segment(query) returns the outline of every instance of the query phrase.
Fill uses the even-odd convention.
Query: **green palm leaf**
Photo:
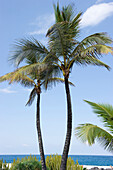
[[[13,76],[14,72],[10,72],[12,73],[8,73],[3,76],[0,77],[0,82],[9,81],[10,81],[11,77]]]
[[[98,59],[102,54],[106,54],[110,53],[113,54],[113,50],[112,47],[101,44],[94,44],[96,45],[92,45],[86,48],[82,45],[79,46],[75,48],[75,49],[71,55],[69,56],[73,58],[69,61],[68,66],[70,68],[72,67],[74,63],[79,64],[85,65],[89,64],[94,65],[103,66],[107,68],[109,71],[110,67],[108,65],[102,62]]]
[[[54,10],[55,15],[56,23],[64,21],[71,21],[73,18],[73,13],[74,13],[72,5],[69,5],[62,8],[62,10],[59,9],[59,3],[57,3],[57,7],[54,3],[54,6],[53,4]]]
[[[112,42],[111,38],[107,35],[107,33],[102,32],[100,33],[96,33],[89,36],[85,38],[81,41],[77,47],[78,48],[80,48],[78,47],[82,45],[86,47],[91,45],[100,44],[104,45],[107,44],[111,44]]]
[[[104,124],[104,126],[108,128],[111,133],[113,133],[113,106],[108,104],[99,104],[85,100],[83,100],[92,106],[93,110],[93,112],[97,114],[98,117],[100,117]]]
[[[59,8],[59,3],[57,3],[57,7],[55,4],[53,4],[55,16],[56,22],[60,22],[63,21],[63,17]]]
[[[32,87],[36,84],[35,83],[31,78],[26,75],[19,72],[18,69],[16,71],[9,73],[1,77],[0,78],[0,82],[6,81],[10,82],[8,83],[11,84],[15,82],[19,83],[25,87]]]
[[[113,120],[113,107],[111,105],[107,104],[99,104],[85,100],[83,101],[87,102],[93,108],[93,112],[97,114],[97,116],[101,117],[102,122],[105,124],[103,124],[106,128],[107,126],[107,130],[105,130],[95,125],[86,123],[87,124],[82,124],[75,128],[75,135],[84,142],[88,142],[89,146],[90,145],[94,144],[96,140],[101,144],[104,148],[105,149],[109,151],[113,151]]]
[[[59,56],[63,56],[64,57],[70,54],[74,47],[76,43],[76,39],[74,38],[77,38],[79,31],[79,26],[81,13],[79,13],[71,22],[67,20],[63,20],[59,22],[58,22],[51,27],[48,31],[46,36],[49,36],[49,47],[53,52]]]
[[[10,84],[14,83],[12,82],[20,83],[22,86],[27,87],[34,87],[35,83],[34,80],[33,80],[29,77],[23,74],[19,73],[17,74],[12,76],[9,83]]]
[[[49,46],[50,50],[51,50],[56,54],[58,55],[56,56],[63,56],[63,57],[69,54],[70,54],[70,50],[72,50],[74,45],[75,45],[75,43],[73,37],[74,37],[72,28],[69,27],[69,23],[67,22],[62,22],[60,23],[55,23],[57,24],[53,25],[53,29],[52,30],[50,35],[49,33]]]
[[[93,57],[94,55],[96,59],[98,55],[103,54],[113,53],[112,47],[101,44],[97,44],[95,45],[90,46],[85,49],[82,50],[82,52],[81,50],[79,54],[82,56],[86,55],[90,55],[88,54],[92,55],[93,53]]]
[[[45,46],[44,46],[34,38],[30,38],[32,39],[22,39],[18,42],[16,44],[14,47],[15,51],[13,51],[12,55],[9,60],[13,61],[16,66],[18,66],[20,63],[21,62],[24,60],[29,63],[29,61],[32,62],[30,61],[35,59],[36,62],[39,62],[43,60],[44,58],[48,53],[48,51]]]
[[[32,63],[34,64],[26,65],[25,66],[18,68],[20,69],[17,69],[15,73],[17,73],[17,74],[20,73],[29,75],[33,73],[37,72],[37,75],[40,74],[40,73],[48,68],[47,64],[43,63]],[[16,74],[14,75],[16,76]]]
[[[70,56],[71,57],[73,57],[74,54],[75,56],[77,52],[80,51],[81,51],[88,48],[89,47],[95,45],[104,45],[108,44],[108,45],[112,43],[113,42],[109,36],[105,33],[101,32],[103,33],[96,33],[89,36],[85,38],[80,42],[78,42],[78,44]],[[112,51],[110,52],[113,53],[113,49],[111,48]]]
[[[89,145],[90,145],[94,144],[96,140],[101,144],[104,148],[105,149],[109,151],[113,152],[113,136],[105,130],[95,125],[91,124],[80,124],[76,129],[75,127],[76,132],[75,130],[75,134],[77,137],[78,138],[83,142],[86,143],[87,141]]]
[[[93,55],[93,52],[90,53],[86,50],[83,51],[79,54],[77,55],[72,59],[68,62],[68,69],[72,68],[73,64],[75,63],[79,65],[86,65],[84,66],[89,65],[94,65],[106,67],[109,71],[110,69],[110,67],[109,66],[98,59],[97,60],[96,56]]]

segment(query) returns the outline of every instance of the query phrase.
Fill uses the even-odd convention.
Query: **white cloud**
[[[31,24],[37,26],[37,28],[35,31],[28,33],[31,35],[35,35],[46,34],[49,27],[54,24],[55,20],[54,14],[46,15],[48,14],[41,16],[36,19],[35,23],[33,23]]]
[[[16,91],[10,90],[10,87],[6,88],[0,89],[0,92],[5,93],[16,93]]]
[[[103,3],[94,5],[88,8],[84,14],[83,14],[81,22],[81,26],[83,27],[90,26],[94,26],[98,24],[102,21],[106,19],[108,17],[112,15],[113,15],[113,2],[109,2],[111,3]]]
[[[100,3],[105,0],[97,0],[95,5],[92,6],[88,8],[85,12],[82,17],[81,24],[82,27],[93,26],[97,25],[98,24],[102,21],[106,19],[108,17],[112,15],[113,15],[113,2],[105,3]],[[55,19],[54,14],[52,14],[46,15],[48,14],[38,17],[34,23],[30,23],[33,25],[35,25],[35,27],[38,27],[33,31],[28,33],[31,35],[39,35],[46,34],[49,27],[55,23]]]

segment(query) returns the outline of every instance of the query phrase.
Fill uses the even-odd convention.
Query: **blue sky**
[[[15,0],[5,1],[0,0],[0,76],[1,76],[15,69],[8,61],[14,43],[22,38],[31,36],[32,35],[45,45],[47,45],[47,39],[45,36],[47,30],[54,22],[54,17],[53,4],[58,1],[47,0],[49,1],[41,0],[43,1],[35,0]],[[77,87],[71,87],[71,91],[73,111],[73,133],[70,150],[70,154],[75,154],[110,155],[110,153],[106,151],[99,145],[97,143],[91,147],[86,144],[82,144],[74,135],[74,129],[78,124],[87,122],[96,124],[102,127],[100,120],[94,115],[90,106],[83,101],[84,99],[100,103],[106,103],[113,104],[113,56],[110,54],[103,56],[102,61],[108,64],[112,68],[110,72],[103,68],[91,66],[85,67],[77,66],[75,65],[71,75],[70,79]],[[0,154],[39,154],[35,122],[35,101],[31,107],[25,107],[31,89],[24,88],[17,84],[9,86],[7,82],[5,82],[0,84]],[[66,111],[65,90],[63,84],[60,84],[46,92],[42,90],[41,99],[41,124],[42,128],[45,152],[47,154],[56,153],[61,154],[62,152],[65,138],[66,128]],[[113,1],[109,0],[81,0],[77,1],[63,0],[59,1],[60,6],[69,4],[70,2],[75,4],[75,13],[81,11],[83,12],[81,24],[81,35],[79,39],[80,40],[89,35],[98,32],[107,32],[113,39]]]

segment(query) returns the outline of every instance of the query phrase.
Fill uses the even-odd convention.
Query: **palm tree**
[[[77,41],[80,34],[79,26],[81,19],[81,17],[82,13],[79,13],[75,16],[73,12],[73,9],[71,5],[69,5],[66,7],[62,7],[62,10],[59,9],[59,5],[57,2],[57,6],[54,5],[55,16],[56,22],[48,31],[46,36],[50,37],[49,38],[48,46],[49,50],[55,55],[51,56],[47,56],[46,55],[45,60],[50,59],[53,63],[53,64],[58,66],[62,72],[64,77],[65,82],[65,86],[67,101],[67,130],[65,142],[62,156],[61,165],[61,170],[65,170],[66,168],[66,164],[70,145],[72,130],[72,112],[71,99],[69,85],[68,81],[72,68],[74,64],[81,65],[94,65],[106,67],[110,71],[110,67],[106,64],[99,60],[99,59],[102,55],[100,54],[104,54],[113,53],[112,47],[108,46],[113,42],[110,38],[106,33],[96,33],[85,38],[81,41]]]
[[[46,167],[44,153],[42,138],[40,124],[40,98],[41,88],[42,84],[43,86],[46,90],[48,85],[52,85],[52,83],[61,82],[63,82],[63,80],[59,78],[56,78],[55,75],[57,75],[57,70],[60,69],[55,66],[52,66],[51,67],[46,63],[43,60],[45,56],[45,53],[47,56],[48,52],[47,49],[40,43],[35,39],[33,37],[32,40],[27,39],[23,39],[16,43],[15,50],[10,60],[12,60],[17,67],[23,60],[29,65],[23,67],[19,69],[19,73],[26,74],[32,79],[36,81],[33,89],[31,92],[30,97],[27,103],[27,105],[31,105],[36,95],[37,95],[37,112],[36,121],[38,136],[39,146],[41,159],[42,169],[45,170],[46,170]],[[18,79],[18,70],[16,74],[14,74],[14,78],[11,78],[10,82],[17,81],[24,81],[20,78]],[[53,79],[53,75],[54,73],[54,77]],[[54,69],[52,68],[54,67]]]
[[[26,86],[29,87],[33,87],[32,91],[31,91],[29,99],[26,105],[30,106],[33,102],[36,96],[37,96],[37,106],[36,121],[37,131],[38,135],[39,147],[41,159],[42,169],[45,170],[46,170],[46,166],[45,161],[43,145],[41,129],[40,124],[40,99],[41,87],[44,83],[44,82],[42,78],[40,81],[39,77],[40,79],[39,75],[36,75],[36,72],[29,73],[31,74],[28,76],[24,73],[22,71],[23,69],[25,73],[24,67],[19,69],[18,69],[15,71],[7,74],[1,77],[0,78],[0,82],[2,82],[7,80],[11,85],[14,82],[18,82],[22,84],[22,85],[26,87]],[[42,80],[43,82],[41,82]]]
[[[104,148],[105,149],[111,152],[113,152],[113,106],[109,104],[99,104],[84,100],[93,108],[93,112],[99,117],[100,117],[102,121],[105,128],[107,128],[107,130],[103,129],[104,128],[99,127],[96,125],[88,123],[82,124],[81,124],[76,128],[75,129],[75,134],[81,141],[85,143],[88,142],[89,146],[90,145],[94,144],[96,140],[101,144]]]
[[[39,63],[40,56],[38,55],[33,55],[33,53],[31,57],[30,55],[26,57],[26,63],[29,65],[27,65],[15,70],[16,71],[7,74],[1,77],[0,78],[0,82],[7,81],[11,84],[15,82],[19,83],[25,87],[31,87],[33,88],[30,94],[29,99],[26,105],[31,106],[36,96],[37,96],[37,105],[36,124],[38,136],[39,147],[41,159],[42,169],[45,170],[46,170],[46,166],[45,161],[43,143],[42,136],[40,124],[40,100],[41,88],[45,89],[46,91],[48,86],[50,87],[55,84],[60,82],[64,83],[64,81],[62,78],[58,78],[54,76],[57,74],[57,70],[58,68],[56,66],[48,65],[40,61]],[[70,82],[68,83],[74,86],[73,83]]]

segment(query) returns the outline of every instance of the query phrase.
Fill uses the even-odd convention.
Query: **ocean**
[[[95,156],[91,155],[69,155],[69,157],[70,157],[76,162],[77,159],[79,161],[77,162],[81,165],[89,165],[104,166],[111,166],[109,165],[113,166],[113,156],[100,156],[102,155],[98,156],[94,155]],[[4,162],[6,160],[7,163],[12,163],[13,161],[13,159],[17,159],[17,158],[21,159],[25,157],[26,156],[30,156],[28,155],[0,155],[0,159],[4,158],[3,159]],[[38,155],[33,155],[36,156],[40,161],[40,156]],[[46,156],[48,156],[47,154]]]

